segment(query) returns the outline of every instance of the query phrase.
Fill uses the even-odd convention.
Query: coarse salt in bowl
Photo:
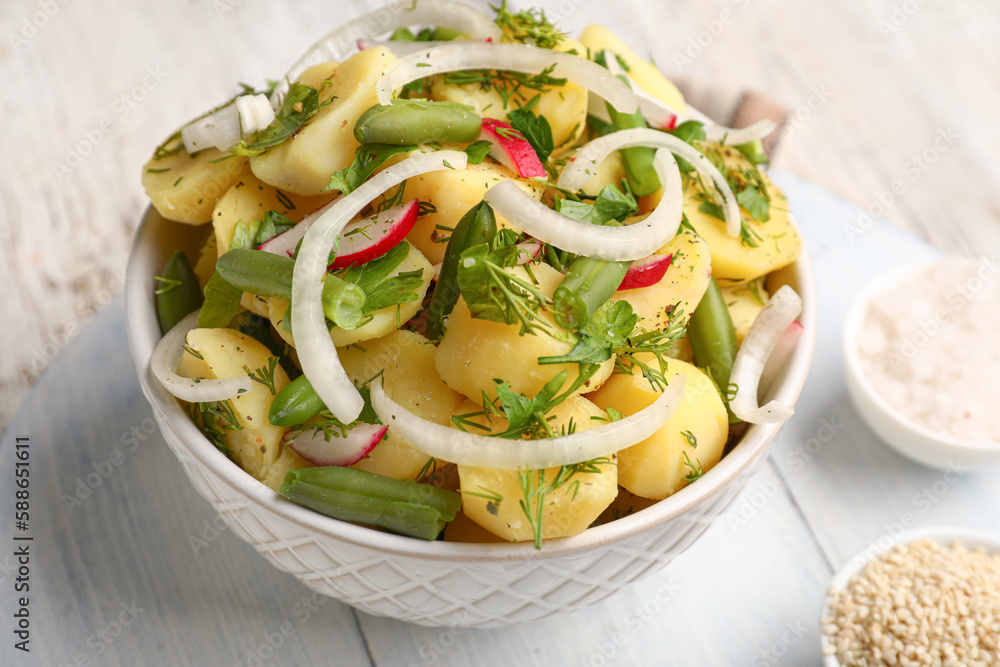
[[[857,298],[845,322],[843,339],[848,390],[856,407],[873,431],[887,444],[906,457],[931,467],[944,468],[959,462],[978,469],[1000,467],[1000,423],[995,414],[1000,397],[1000,267],[990,261],[950,258],[932,263],[906,267],[877,279]]]

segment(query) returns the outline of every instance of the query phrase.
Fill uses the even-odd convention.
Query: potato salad
[[[341,26],[307,51],[283,78],[258,91],[246,85],[235,98],[186,125],[158,146],[141,174],[152,205],[163,218],[186,224],[203,243],[197,257],[175,250],[152,286],[164,337],[153,355],[152,372],[186,407],[197,428],[236,466],[286,498],[332,517],[426,540],[534,542],[570,536],[647,507],[697,482],[737,443],[747,424],[785,420],[791,407],[757,400],[769,381],[764,367],[795,345],[801,300],[773,274],[796,261],[802,244],[783,195],[767,176],[761,139],[775,128],[768,120],[740,130],[723,127],[688,105],[673,84],[605,27],[591,24],[576,39],[562,32],[540,11],[497,6],[489,15],[453,0],[404,0]]]

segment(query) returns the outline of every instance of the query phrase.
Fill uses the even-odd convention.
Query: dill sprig
[[[478,85],[482,91],[494,90],[501,98],[504,108],[508,108],[512,99],[519,100],[520,106],[529,102],[528,91],[542,92],[550,87],[566,85],[567,80],[563,78],[552,77],[552,73],[555,68],[554,64],[535,75],[505,70],[467,70],[443,74],[445,84],[466,85]]]
[[[263,367],[259,368],[255,371],[251,371],[247,365],[243,365],[243,369],[252,380],[266,387],[270,392],[272,396],[276,395],[277,391],[275,386],[274,373],[279,361],[278,356],[269,357],[267,367]]]
[[[507,39],[548,49],[552,49],[565,39],[566,34],[559,30],[548,18],[543,10],[535,8],[514,13],[507,9],[507,0],[503,0],[500,6],[490,6],[497,14],[495,22]]]
[[[540,550],[542,541],[545,503],[548,496],[562,488],[568,486],[567,493],[574,501],[580,489],[580,480],[575,478],[582,474],[600,474],[602,465],[616,465],[610,457],[602,457],[574,464],[561,466],[551,480],[546,479],[548,471],[544,469],[524,470],[518,472],[518,478],[522,493],[519,504],[526,517],[533,532],[535,548]]]

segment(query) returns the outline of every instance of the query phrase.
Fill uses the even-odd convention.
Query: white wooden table
[[[186,121],[235,93],[237,80],[257,84],[280,75],[306,46],[337,24],[383,3],[379,0],[297,0],[294,5],[263,0],[129,0],[5,0],[0,6],[0,98],[4,127],[0,134],[0,275],[0,430],[9,421],[26,390],[50,361],[120,289],[128,244],[145,199],[138,178],[152,147]],[[857,204],[854,221],[869,209],[951,251],[982,255],[1000,251],[1000,125],[994,119],[1000,104],[1000,4],[978,0],[930,2],[919,0],[678,0],[651,2],[642,0],[519,0],[519,6],[540,5],[575,35],[586,23],[603,22],[617,31],[641,53],[650,53],[663,70],[683,84],[690,98],[720,117],[728,116],[741,89],[765,91],[793,112],[793,124],[776,163],[821,183]],[[485,8],[488,0],[469,0]]]
[[[0,280],[6,289],[0,310],[0,427],[8,423],[22,397],[25,403],[0,443],[0,508],[10,508],[14,439],[32,438],[32,655],[16,652],[8,629],[0,646],[0,665],[303,665],[327,663],[354,665],[808,665],[819,664],[817,614],[830,573],[866,543],[890,531],[909,512],[923,525],[942,523],[1000,532],[1000,476],[967,474],[940,493],[942,474],[907,463],[873,439],[847,401],[839,362],[839,323],[853,294],[877,272],[934,254],[930,247],[882,222],[852,240],[846,230],[898,180],[904,185],[884,214],[949,250],[988,255],[1000,250],[1000,170],[991,153],[1000,143],[991,113],[999,104],[1000,8],[969,0],[923,5],[891,31],[893,2],[760,0],[660,3],[639,13],[640,0],[570,2],[537,4],[577,8],[561,22],[575,31],[592,20],[607,23],[638,44],[649,44],[661,67],[686,79],[692,98],[723,112],[739,88],[765,89],[799,115],[777,162],[850,198],[851,204],[786,172],[778,174],[806,231],[818,273],[821,325],[817,358],[795,418],[773,445],[770,462],[728,515],[654,581],[624,590],[606,603],[566,618],[502,630],[427,629],[359,614],[336,602],[317,600],[298,581],[273,569],[231,534],[213,528],[211,510],[194,493],[153,427],[126,354],[119,292],[127,246],[143,200],[138,173],[153,144],[191,116],[229,95],[238,80],[256,83],[277,73],[327,27],[374,4],[303,1],[291,8],[259,0],[224,0],[178,3],[14,0],[0,11],[0,100],[7,124],[0,145]],[[14,605],[13,516],[0,513],[0,612],[9,621]],[[949,127],[960,135],[914,172],[915,160]],[[674,58],[700,37],[706,45],[686,63]],[[823,425],[837,432],[827,443],[819,440]]]
[[[948,475],[907,462],[878,441],[860,421],[846,395],[839,351],[839,329],[849,301],[874,275],[902,263],[935,257],[937,250],[881,221],[850,243],[842,230],[855,209],[823,189],[788,173],[776,174],[800,220],[816,267],[820,309],[817,356],[794,417],[771,447],[770,460],[726,514],[662,573],[582,612],[529,625],[487,631],[425,628],[359,613],[338,602],[317,597],[294,578],[271,567],[248,546],[214,523],[213,510],[197,496],[154,426],[136,379],[124,348],[122,301],[118,298],[68,346],[36,384],[0,444],[0,497],[7,508],[14,493],[13,454],[16,437],[31,438],[31,517],[29,531],[17,531],[11,511],[0,513],[0,539],[13,546],[12,536],[31,535],[31,655],[15,652],[8,632],[0,645],[0,665],[315,665],[398,667],[525,665],[787,665],[791,667],[820,664],[818,611],[831,574],[865,545],[912,522],[917,526],[953,525],[1000,534],[1000,473]],[[10,546],[0,548],[0,614],[10,619],[16,563]]]

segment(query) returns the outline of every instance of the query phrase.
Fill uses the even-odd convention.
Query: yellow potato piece
[[[629,302],[640,319],[639,326],[647,330],[666,328],[670,312],[676,307],[682,309],[686,323],[707,289],[711,275],[712,261],[708,244],[697,235],[684,231],[655,253],[661,255],[673,255],[670,266],[662,279],[657,284],[635,289],[618,291],[611,298],[616,301],[624,300]]]
[[[268,414],[274,397],[269,388],[258,382],[253,382],[250,391],[229,400],[240,429],[226,431],[223,439],[234,462],[258,480],[262,480],[279,455],[285,428],[270,424]],[[178,373],[187,377],[222,378],[241,377],[247,374],[244,365],[253,373],[262,368],[267,369],[269,360],[273,355],[264,345],[251,337],[230,329],[194,329],[186,335],[187,348],[181,356]],[[276,364],[273,375],[275,391],[281,391],[288,383],[288,378],[281,366]],[[203,358],[198,360],[192,351]]]
[[[383,385],[390,398],[420,417],[441,425],[449,425],[451,416],[465,398],[447,387],[441,379],[434,365],[434,345],[421,335],[407,330],[396,330],[380,338],[339,349],[338,355],[348,375],[359,382],[366,382],[381,372]],[[352,467],[399,479],[415,479],[430,458],[400,438],[390,429],[386,438],[373,449],[368,456]]]
[[[563,370],[568,372],[566,387],[578,377],[578,364],[539,365],[537,361],[539,357],[564,355],[572,348],[571,344],[556,339],[541,331],[521,336],[519,324],[506,324],[472,317],[464,300],[461,296],[447,321],[445,333],[437,349],[435,362],[440,375],[451,388],[474,400],[482,400],[483,391],[491,399],[496,397],[495,377],[509,381],[512,391],[530,396],[536,395],[548,381]],[[539,283],[538,288],[550,297],[562,279],[562,274],[547,264],[532,265],[532,270]],[[608,360],[578,391],[583,393],[598,388],[613,370],[613,360]],[[510,271],[523,279],[528,279],[524,268],[516,267]],[[559,329],[548,315],[542,312],[541,316],[555,330]]]
[[[535,488],[545,488],[553,482],[560,471],[559,467],[526,472],[459,465],[458,469],[463,497],[463,512],[470,519],[499,537],[511,541],[534,540],[534,528],[520,503],[525,497],[521,481],[525,474]],[[616,457],[612,456],[595,464],[596,472],[576,472],[562,485],[546,494],[543,502],[542,537],[548,539],[578,534],[583,531],[608,507],[618,493]],[[557,432],[572,421],[578,433],[607,423],[605,413],[584,397],[572,396],[550,412],[550,425]],[[493,433],[506,429],[506,421],[495,416],[488,423],[483,416],[469,419],[490,428]],[[463,415],[483,410],[476,404],[466,400],[456,414]],[[539,501],[537,495],[530,500],[531,516],[535,516]],[[477,432],[472,426],[470,432]]]
[[[291,193],[287,193],[258,179],[249,173],[239,178],[219,200],[212,214],[212,218],[216,239],[216,246],[219,256],[228,251],[238,221],[248,222],[254,219],[262,220],[268,211],[274,210],[296,222],[328,203],[338,195],[332,191],[315,197],[304,197]]]
[[[477,165],[471,165],[465,170],[442,170],[429,172],[407,179],[405,191],[405,199],[415,198],[433,205],[437,211],[419,217],[407,238],[433,264],[441,263],[451,231],[466,212],[481,202],[486,191],[503,180],[515,180],[522,189],[539,200],[545,188],[530,179],[518,179],[509,169],[489,160]],[[498,227],[512,227],[502,216],[497,215]]]
[[[619,452],[619,484],[630,492],[646,498],[662,499],[678,491],[702,473],[707,472],[720,460],[728,437],[728,416],[721,398],[708,376],[696,367],[680,360],[669,361],[665,375],[669,381],[675,374],[682,373],[686,376],[684,398],[671,418],[651,437]],[[628,417],[653,404],[658,394],[635,367],[631,375],[614,374],[601,389],[586,396],[601,408],[613,407]]]
[[[323,193],[334,173],[352,164],[358,143],[353,134],[354,126],[358,118],[365,110],[378,103],[375,88],[376,80],[396,58],[389,50],[383,47],[362,50],[338,65],[327,64],[329,75],[320,80],[321,98],[336,97],[334,101],[320,111],[292,138],[260,155],[254,156],[250,161],[254,174],[261,180],[285,191],[307,196],[315,196]],[[314,84],[324,72],[320,68],[309,72],[308,83]]]
[[[381,337],[396,329],[411,318],[419,311],[423,297],[426,293],[433,275],[433,267],[420,252],[411,246],[409,253],[393,275],[397,275],[402,272],[421,271],[423,282],[415,291],[418,299],[398,306],[388,307],[371,313],[371,320],[362,326],[351,330],[334,327],[330,330],[331,338],[337,347],[343,347]],[[285,328],[282,321],[288,313],[288,302],[279,298],[270,298],[268,302],[267,316],[281,337],[294,348],[294,339]]]
[[[606,49],[610,49],[619,55],[629,67],[629,76],[648,93],[681,113],[688,110],[683,96],[674,84],[670,81],[652,64],[639,56],[618,37],[604,26],[592,23],[586,27],[578,40],[594,54]]]
[[[213,148],[207,148],[192,156],[182,149],[174,155],[157,159],[154,155],[143,168],[142,183],[153,206],[164,218],[190,224],[201,224],[209,222],[217,200],[227,192],[233,183],[249,172],[248,158],[236,156],[217,162],[228,154]],[[182,142],[179,133],[165,143],[164,149],[168,151],[178,147]]]
[[[599,164],[591,179],[580,189],[583,194],[590,197],[597,197],[604,188],[609,185],[619,186],[626,175],[620,151],[614,151]]]
[[[741,344],[757,316],[770,298],[761,278],[753,281],[720,286],[721,291],[728,308],[736,332],[737,342]]]
[[[314,467],[314,464],[298,455],[294,450],[289,447],[283,447],[281,454],[277,459],[268,469],[262,481],[267,486],[276,492],[281,487],[288,472],[300,469]]]
[[[194,268],[195,273],[202,288],[204,290],[205,285],[215,272],[215,266],[218,255],[216,248],[216,238],[213,232],[204,242],[199,251],[199,256]]]
[[[802,243],[799,234],[790,220],[787,201],[782,192],[772,183],[765,172],[760,173],[770,197],[770,219],[766,222],[759,222],[753,219],[747,211],[741,207],[743,221],[757,237],[757,246],[753,247],[726,232],[725,222],[698,210],[705,196],[694,181],[689,181],[685,191],[684,211],[693,227],[710,245],[712,257],[712,271],[716,278],[740,281],[752,280],[793,263],[801,253]],[[747,169],[751,165],[740,152],[733,147],[706,144],[708,151],[717,150],[724,156],[727,166],[739,169]],[[715,201],[710,195],[707,200]]]

